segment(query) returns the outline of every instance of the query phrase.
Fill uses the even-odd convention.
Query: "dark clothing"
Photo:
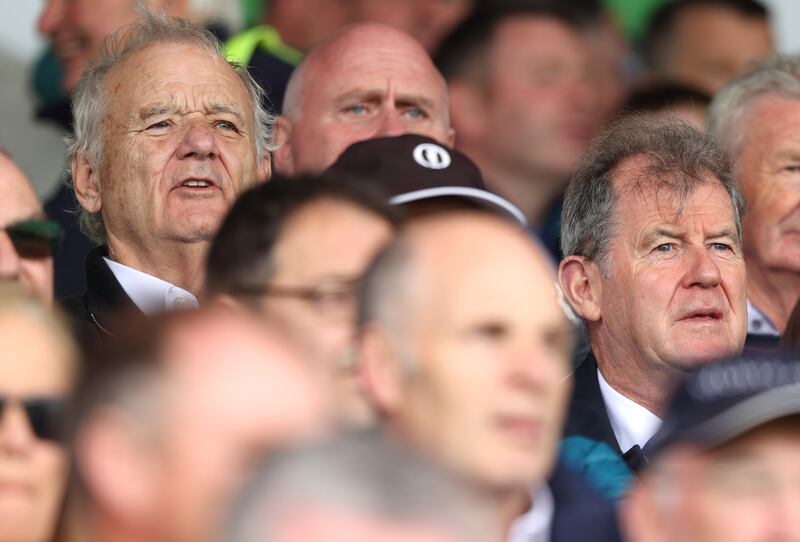
[[[743,356],[748,357],[773,357],[780,354],[780,337],[772,335],[761,335],[748,333],[746,339],[743,352]]]
[[[286,87],[295,66],[273,56],[266,50],[260,48],[255,51],[248,64],[248,70],[253,77],[265,91],[266,95],[264,104],[267,109],[276,115],[281,113]]]
[[[565,437],[574,435],[584,437],[607,444],[613,450],[621,455],[621,451],[609,419],[597,377],[597,363],[591,350],[586,358],[576,369],[574,373],[574,387],[565,432]]]
[[[121,315],[144,315],[128,296],[102,257],[108,257],[107,247],[101,246],[91,250],[87,256],[85,264],[86,290],[84,294],[70,297],[63,300],[61,306],[74,322],[76,332],[80,341],[85,344],[100,337],[105,338],[116,336]]]
[[[89,252],[95,245],[81,230],[79,226],[79,218],[77,213],[78,205],[74,191],[65,185],[62,180],[57,191],[45,204],[44,208],[47,216],[59,224],[64,234],[61,245],[54,257],[54,295],[56,299],[62,299],[79,294],[87,289],[83,265]]]
[[[621,540],[614,509],[612,503],[594,491],[581,478],[566,467],[559,464],[548,482],[549,487],[552,492],[555,506],[551,534],[551,542],[574,542],[581,541],[604,542],[615,542]]]

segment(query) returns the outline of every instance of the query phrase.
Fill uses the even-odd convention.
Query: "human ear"
[[[89,163],[84,154],[80,154],[72,158],[71,163],[71,168],[73,183],[73,187],[79,204],[88,212],[94,213],[99,212],[102,208],[102,200],[98,173]]]
[[[592,322],[599,321],[602,316],[600,308],[599,297],[601,288],[600,271],[598,265],[582,256],[573,256],[565,257],[561,262],[559,268],[559,282],[565,297],[578,316],[587,321]]]

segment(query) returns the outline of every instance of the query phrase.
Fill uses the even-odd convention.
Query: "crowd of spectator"
[[[261,24],[234,36],[193,12],[190,3],[135,0],[47,0],[38,23],[62,66],[63,104],[47,113],[70,129],[64,183],[46,204],[39,201],[25,174],[0,145],[0,150],[0,369],[0,542],[577,542],[800,542],[800,57],[774,54],[769,11],[756,0],[673,0],[657,9],[640,49],[630,46],[610,13],[597,2],[532,0],[271,0]]]

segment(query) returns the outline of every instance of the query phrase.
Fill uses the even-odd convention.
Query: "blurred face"
[[[45,0],[43,8],[38,20],[38,31],[50,38],[53,49],[64,71],[62,86],[65,94],[71,94],[75,87],[88,62],[96,59],[103,39],[123,26],[134,22],[137,18],[133,0]],[[171,2],[164,8],[172,14],[184,15],[179,2]],[[159,0],[152,0],[146,3],[150,9],[157,9],[164,3]]]
[[[353,143],[367,139],[414,133],[428,136],[449,146],[454,138],[449,123],[446,85],[424,50],[409,37],[384,26],[367,26],[352,30],[312,58],[303,75],[299,90],[298,111],[289,111],[281,120],[278,129],[288,133],[287,139],[275,154],[276,169],[286,174],[321,171],[331,165],[345,149]]]
[[[727,8],[711,6],[700,6],[685,10],[676,21],[666,61],[665,76],[693,85],[711,95],[715,94],[727,82],[748,70],[750,64],[767,56],[774,48],[771,31],[767,21],[752,17],[744,17]]]
[[[608,278],[603,278],[599,290],[600,322],[591,330],[597,341],[603,341],[655,371],[687,370],[702,363],[740,353],[746,332],[745,269],[741,249],[736,234],[733,209],[728,195],[716,179],[709,176],[688,198],[679,212],[676,199],[664,188],[656,195],[656,188],[647,184],[638,187],[632,183],[642,172],[641,166],[631,161],[628,166],[623,165],[615,182],[617,216],[618,220],[609,248]]]
[[[48,304],[53,300],[53,257],[24,252],[17,252],[7,232],[0,229],[0,279],[19,283],[22,287]],[[21,221],[43,217],[43,211],[35,193],[22,172],[5,156],[0,153],[0,187],[3,197],[0,207],[0,228],[5,228]]]
[[[542,256],[520,235],[496,224],[469,218],[450,224],[448,231],[425,229],[428,237],[415,265],[419,282],[415,285],[409,347],[413,365],[404,377],[398,406],[389,415],[393,423],[414,442],[457,471],[495,491],[517,491],[545,478],[550,471],[561,431],[565,404],[569,389],[567,379],[572,340],[571,331],[556,300],[554,280]]]
[[[268,175],[268,163],[265,159],[257,169],[253,111],[245,86],[229,66],[194,46],[179,43],[152,45],[134,54],[106,75],[105,88],[109,100],[104,128],[104,161],[88,182],[99,183],[99,197],[89,200],[81,198],[81,205],[93,211],[101,210],[109,242],[150,250],[165,243],[208,241],[213,236],[224,213],[243,189]]]
[[[745,128],[747,136],[740,148],[737,160],[739,175],[748,209],[743,221],[745,254],[748,264],[774,271],[800,272],[800,102],[776,98],[763,98],[748,115]]]
[[[714,542],[795,542],[800,540],[800,465],[797,460],[800,453],[800,435],[796,418],[772,428],[765,427],[710,452],[681,448],[665,455],[662,476],[670,477],[659,488],[655,480],[648,482],[633,504],[643,509],[642,520],[651,522],[648,529],[655,532],[633,539],[648,542],[662,541],[687,542],[693,541]],[[658,499],[658,491],[671,491],[674,497]],[[638,525],[638,530],[644,530],[644,525]]]
[[[391,225],[381,217],[348,203],[330,200],[311,203],[298,211],[286,224],[274,252],[275,271],[268,285],[275,287],[313,289],[321,294],[315,299],[266,296],[261,303],[261,312],[268,322],[302,347],[310,359],[321,366],[331,378],[340,412],[346,420],[357,421],[366,418],[367,406],[358,387],[353,369],[353,343],[355,308],[355,283],[380,248],[387,243],[393,234]]]
[[[71,369],[65,357],[47,331],[37,324],[23,318],[0,313],[0,341],[4,352],[0,359],[0,397],[5,401],[0,418],[0,526],[0,542],[43,542],[51,537],[62,502],[67,478],[67,456],[64,448],[55,442],[37,437],[32,428],[27,414],[21,402],[33,399],[64,399],[71,388]]]
[[[356,5],[356,20],[383,23],[408,33],[416,39],[428,52],[434,52],[441,41],[470,11],[474,0],[357,0]]]
[[[563,23],[544,17],[516,17],[508,19],[497,27],[489,56],[490,81],[486,99],[486,125],[482,140],[493,162],[528,175],[568,177],[599,126],[601,112],[591,84],[588,66],[588,50],[578,34]]]
[[[232,497],[252,467],[273,449],[291,445],[316,436],[323,430],[328,409],[325,392],[316,376],[300,358],[264,332],[263,328],[226,315],[179,331],[174,337],[171,376],[168,391],[168,402],[161,416],[165,435],[154,451],[159,493],[152,501],[158,524],[167,532],[163,539],[178,542],[206,540],[215,533]]]

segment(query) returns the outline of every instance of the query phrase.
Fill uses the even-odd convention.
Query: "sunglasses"
[[[51,257],[55,252],[60,244],[63,235],[60,226],[54,221],[43,219],[30,219],[11,224],[3,228],[9,237],[17,253],[24,258],[40,258]]]
[[[0,415],[2,415],[9,404],[19,404],[25,412],[32,431],[37,438],[61,444],[64,434],[64,429],[66,400],[58,398],[37,398],[22,400],[6,397],[0,397]]]

